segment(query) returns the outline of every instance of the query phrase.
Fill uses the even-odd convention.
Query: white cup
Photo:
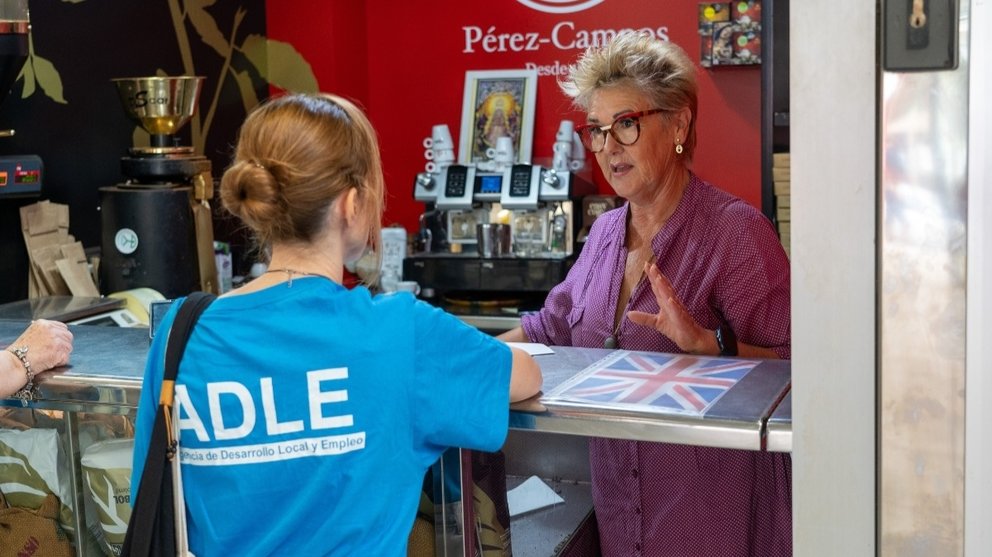
[[[573,159],[584,160],[586,155],[584,147],[578,133],[573,132],[573,138],[571,142],[572,148],[571,158]]]
[[[452,139],[450,131],[447,125],[443,124],[439,124],[432,127],[432,132],[433,146],[435,150],[448,149],[454,149],[454,145]]]
[[[504,164],[512,164],[515,158],[513,150],[513,141],[511,137],[505,136],[497,138],[496,148],[494,159],[497,163]]]
[[[440,164],[453,163],[455,160],[454,149],[442,149],[434,151],[436,163]]]
[[[395,285],[395,290],[398,292],[409,292],[416,296],[420,294],[421,290],[420,285],[415,281],[398,281]]]

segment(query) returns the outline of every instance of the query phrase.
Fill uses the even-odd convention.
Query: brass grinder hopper
[[[170,137],[177,133],[190,119],[195,112],[204,77],[196,76],[179,76],[177,77],[153,77],[119,78],[111,79],[117,87],[121,102],[129,117],[136,122],[151,135],[152,148],[172,147]]]

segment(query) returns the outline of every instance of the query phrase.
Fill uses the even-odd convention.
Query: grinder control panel
[[[33,155],[19,155],[17,156],[0,156],[0,197],[35,197],[41,195],[42,185],[43,164],[39,156]]]

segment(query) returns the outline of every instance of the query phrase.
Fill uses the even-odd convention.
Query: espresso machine
[[[500,332],[499,323],[513,323],[520,312],[539,309],[549,290],[563,280],[581,248],[577,241],[582,197],[596,192],[593,183],[571,172],[533,164],[514,163],[495,170],[482,168],[478,165],[451,164],[433,173],[420,173],[414,183],[414,198],[426,204],[418,238],[429,237],[432,241],[415,243],[415,252],[404,260],[403,279],[416,281],[421,286],[421,297],[490,332]]]
[[[0,104],[5,100],[29,55],[29,37],[30,27],[27,0],[1,0],[0,5]],[[33,155],[5,155],[0,155],[0,198],[33,197],[40,195],[42,188],[43,165],[40,157]],[[15,136],[15,131],[10,129],[0,129],[0,138]]]
[[[183,296],[197,289],[217,293],[212,223],[209,200],[214,195],[211,162],[204,156],[195,154],[193,147],[181,145],[177,133],[194,114],[203,78],[190,76],[174,77],[146,77],[113,79],[123,106],[129,117],[150,134],[150,146],[132,146],[121,160],[121,169],[126,178],[123,183],[101,188],[101,291],[105,293],[147,287],[157,291],[167,298]]]

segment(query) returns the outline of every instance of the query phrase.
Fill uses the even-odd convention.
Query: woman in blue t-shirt
[[[406,294],[373,295],[365,287],[342,287],[343,263],[357,259],[369,246],[377,248],[385,187],[375,134],[365,115],[353,103],[332,95],[289,95],[271,100],[250,113],[241,130],[234,161],[224,174],[220,189],[224,207],[243,221],[272,253],[267,273],[216,300],[199,319],[187,346],[176,381],[183,477],[191,550],[197,555],[405,555],[424,474],[447,446],[493,451],[502,445],[508,428],[508,403],[535,395],[541,386],[540,370],[531,357]],[[138,413],[133,487],[141,475],[161,384],[167,335],[156,335],[150,351]],[[170,327],[178,303],[161,326]]]

